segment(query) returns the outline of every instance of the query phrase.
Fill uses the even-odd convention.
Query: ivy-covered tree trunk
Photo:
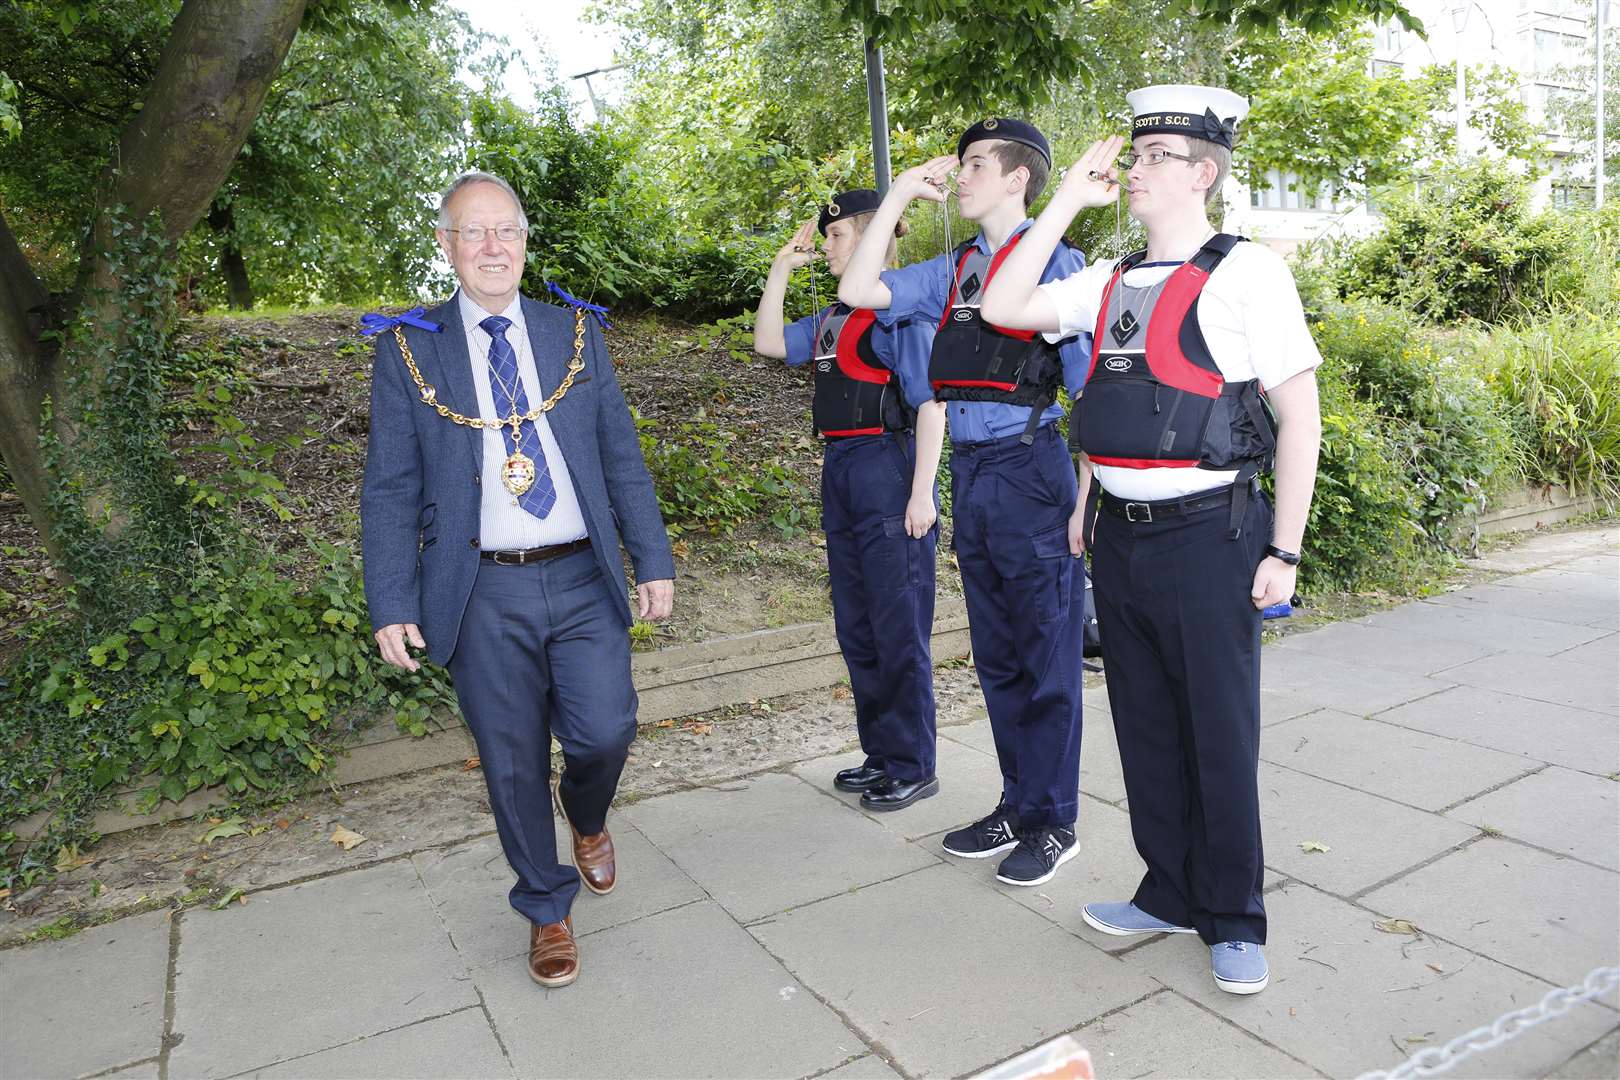
[[[170,460],[155,410],[162,388],[156,367],[173,309],[173,283],[166,269],[175,244],[205,213],[243,144],[302,19],[307,0],[184,0],[139,111],[122,133],[114,160],[98,186],[92,227],[83,248],[75,285],[66,297],[50,297],[0,216],[0,450],[26,507],[58,566],[79,577],[86,562],[126,544],[184,533],[183,509],[172,481]]]

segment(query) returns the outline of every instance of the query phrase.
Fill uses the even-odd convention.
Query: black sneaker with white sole
[[[1017,846],[1001,863],[996,874],[997,880],[1011,885],[1032,886],[1043,884],[1051,879],[1060,865],[1078,854],[1078,845],[1074,829],[1066,827],[1039,827],[1019,831]]]
[[[943,849],[950,854],[965,858],[985,858],[1014,847],[1018,842],[1015,819],[1003,800],[989,815],[964,827],[946,834],[942,842]]]

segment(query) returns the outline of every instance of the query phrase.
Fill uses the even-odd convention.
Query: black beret
[[[982,140],[1001,140],[1019,143],[1037,149],[1050,168],[1053,158],[1047,140],[1035,126],[1025,121],[1012,118],[990,118],[981,121],[968,128],[958,140],[956,155],[961,158],[969,145]]]
[[[860,214],[875,212],[881,203],[881,197],[877,191],[867,188],[857,188],[836,195],[822,210],[818,220],[819,231],[825,236],[829,225],[832,221]]]

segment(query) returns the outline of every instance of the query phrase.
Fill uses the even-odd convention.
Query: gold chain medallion
[[[463,415],[452,410],[437,400],[437,389],[424,381],[401,328],[397,324],[393,329],[402,357],[414,381],[422,401],[431,407],[441,416],[458,425],[481,429],[495,430],[510,425],[515,445],[519,439],[521,423],[533,421],[552,409],[566,394],[584,366],[583,353],[585,338],[585,309],[576,308],[576,331],[573,354],[565,377],[555,391],[538,406],[521,415],[514,410],[508,418],[491,420]],[[530,484],[533,480],[533,462],[524,457],[530,469]],[[523,457],[515,453],[512,458]]]
[[[514,451],[503,463],[501,473],[502,484],[514,495],[521,496],[531,488],[536,478],[536,470],[534,461],[520,451]]]

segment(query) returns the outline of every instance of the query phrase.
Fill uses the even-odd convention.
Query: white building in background
[[[1374,67],[1401,69],[1408,78],[1417,77],[1427,66],[1453,62],[1460,53],[1465,67],[1496,65],[1517,71],[1532,121],[1543,125],[1551,159],[1549,173],[1536,184],[1535,197],[1537,205],[1563,205],[1592,184],[1589,176],[1572,176],[1565,170],[1574,147],[1561,132],[1548,127],[1548,103],[1566,94],[1591,100],[1594,86],[1589,68],[1584,82],[1560,81],[1560,71],[1590,63],[1588,50],[1592,29],[1592,0],[1409,0],[1406,6],[1426,27],[1427,40],[1394,24],[1375,28]],[[1272,170],[1265,185],[1250,186],[1231,178],[1223,191],[1228,207],[1224,227],[1288,252],[1307,240],[1330,235],[1365,235],[1377,227],[1376,209],[1352,196],[1333,199],[1299,189],[1296,176]],[[1479,148],[1479,134],[1466,131],[1463,150]],[[1459,34],[1454,14],[1461,7],[1468,15]]]

